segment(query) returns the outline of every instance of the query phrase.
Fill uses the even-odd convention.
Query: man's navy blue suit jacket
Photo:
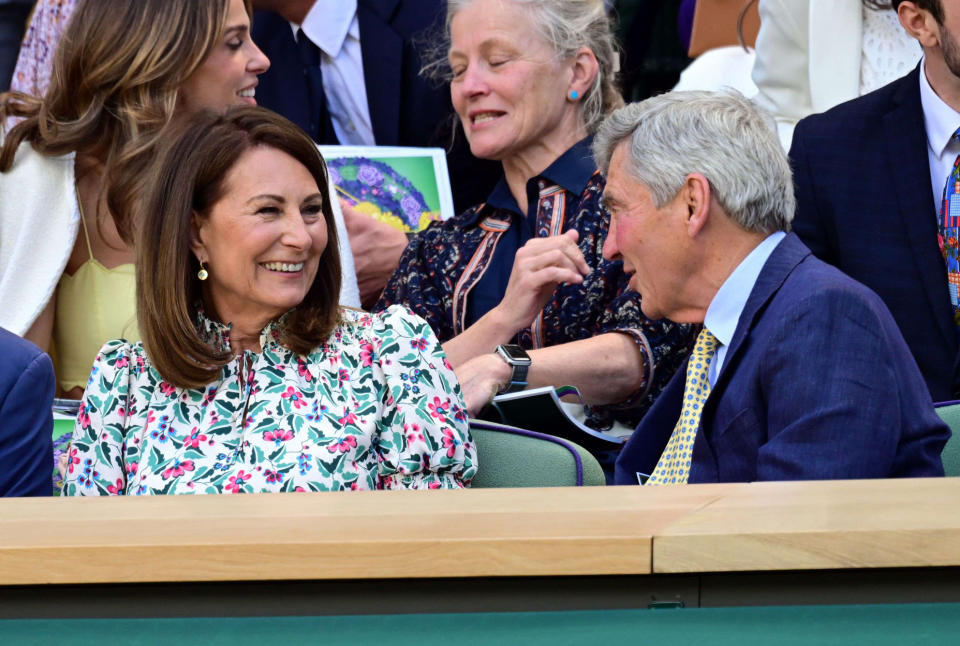
[[[52,496],[52,420],[51,407],[55,385],[54,371],[50,358],[37,347],[0,327],[0,432],[0,496]]]
[[[460,212],[471,206],[483,202],[502,172],[501,164],[474,158],[461,131],[451,147],[454,114],[448,85],[421,77],[422,51],[439,34],[443,24],[446,3],[438,0],[358,0],[357,15],[367,99],[375,142],[382,146],[429,146],[445,148],[456,210]],[[321,144],[337,144],[331,137],[322,88],[310,83],[289,24],[279,14],[260,10],[255,15],[251,36],[272,62],[270,69],[260,77],[256,93],[258,103],[290,119]]]
[[[933,409],[931,398],[911,355],[886,307],[875,294],[817,258],[792,234],[783,239],[767,261],[750,294],[716,382],[702,412],[701,423],[693,451],[689,482],[743,482],[770,480],[869,478],[943,475],[940,453],[950,433]],[[686,363],[662,392],[616,460],[616,484],[638,484],[636,472],[651,474],[679,417],[686,374]]]
[[[939,207],[933,201],[925,130],[920,95],[919,66],[908,75],[876,91],[799,122],[795,130],[790,155],[794,173],[797,208],[793,229],[814,254],[875,291],[888,307],[918,365],[934,401],[955,400],[960,394],[960,371],[958,367],[958,341],[947,289],[946,271],[937,240],[936,214]]]

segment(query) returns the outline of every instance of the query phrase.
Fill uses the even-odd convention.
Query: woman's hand
[[[399,262],[400,257],[408,242],[406,234],[396,228],[375,219],[358,211],[341,199],[341,206],[352,252],[362,304],[366,307],[373,306]]]
[[[507,323],[512,334],[530,325],[561,283],[579,284],[591,272],[577,244],[579,233],[572,229],[558,236],[530,239],[516,254],[514,264],[504,296],[497,307],[499,319]]]
[[[512,369],[505,361],[495,354],[484,353],[466,362],[455,368],[455,372],[460,383],[463,396],[469,415],[474,418],[479,412],[510,379],[512,375]]]

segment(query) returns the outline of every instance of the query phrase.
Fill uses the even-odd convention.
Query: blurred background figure
[[[0,93],[8,89],[26,27],[27,20],[35,0],[0,0]]]
[[[782,147],[789,150],[794,126],[799,120],[810,114],[823,112],[836,105],[875,90],[903,76],[917,64],[922,54],[921,48],[902,28],[889,0],[759,0],[761,25],[757,40],[753,79],[758,89],[757,104],[775,114]]]

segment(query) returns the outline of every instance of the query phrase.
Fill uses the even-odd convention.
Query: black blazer
[[[795,130],[790,155],[794,174],[797,209],[793,229],[815,254],[874,290],[889,308],[919,366],[934,401],[956,399],[960,391],[957,362],[958,341],[947,290],[946,269],[938,248],[936,220],[937,208],[933,202],[920,93],[919,66],[908,75],[876,91],[800,121]]]
[[[446,148],[455,207],[458,212],[483,201],[496,182],[502,170],[500,163],[474,159],[460,127],[455,141],[451,144],[454,116],[448,85],[422,78],[419,74],[422,63],[421,50],[441,33],[446,3],[438,0],[358,0],[357,15],[369,112],[376,145],[430,146]],[[312,93],[289,23],[273,12],[261,11],[255,13],[252,37],[272,62],[270,69],[260,77],[256,94],[258,103],[283,115],[301,127],[321,144],[337,144],[325,133],[331,133],[321,88]]]

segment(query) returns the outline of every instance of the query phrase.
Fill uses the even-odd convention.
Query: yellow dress
[[[85,218],[80,217],[89,257],[72,276],[63,273],[57,287],[55,320],[53,334],[55,353],[55,369],[61,390],[68,391],[76,387],[86,387],[91,368],[102,345],[112,339],[125,339],[132,343],[140,340],[135,308],[135,278],[134,265],[127,263],[109,270],[93,257]]]

